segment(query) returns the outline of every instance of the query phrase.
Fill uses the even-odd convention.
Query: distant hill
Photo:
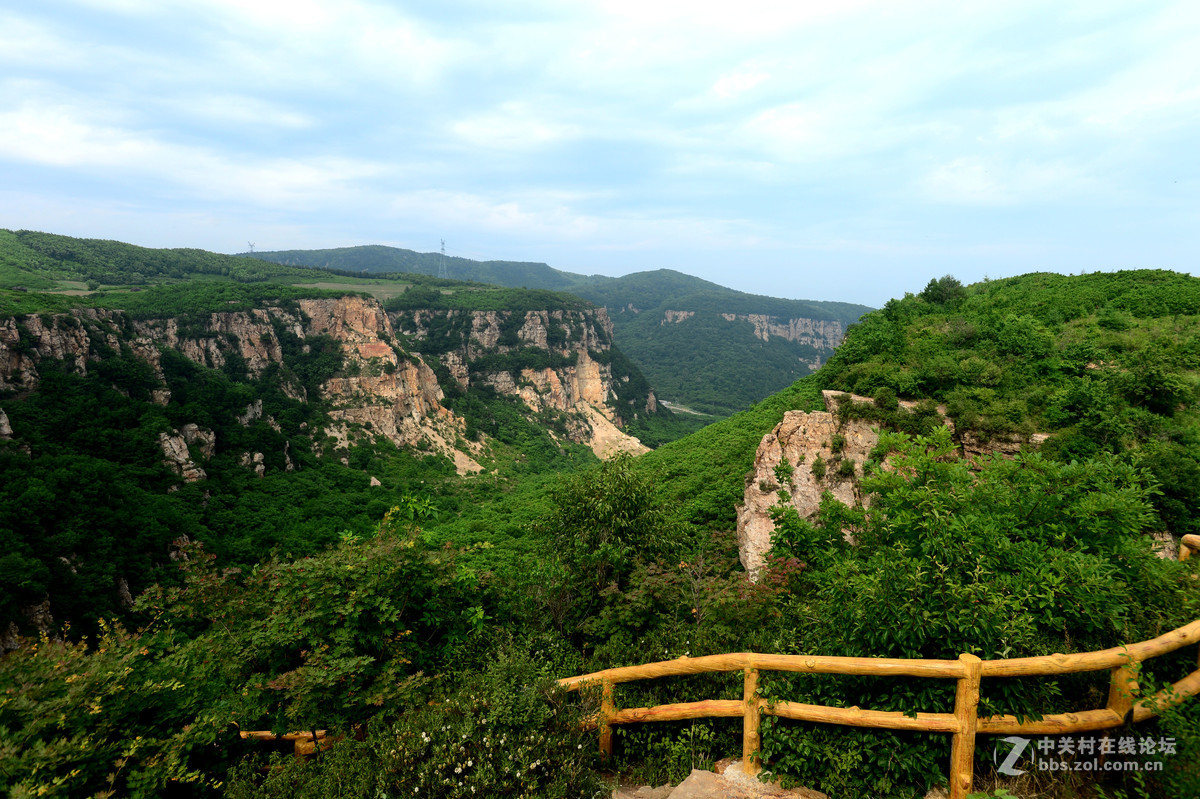
[[[816,369],[829,358],[850,325],[871,308],[848,303],[793,300],[742,293],[678,271],[663,269],[617,277],[578,275],[535,262],[479,261],[382,246],[363,246],[337,249],[257,252],[252,256],[282,265],[339,270],[375,275],[393,272],[408,272],[515,287],[567,291],[607,309],[614,323],[616,343],[642,371],[664,401],[717,417],[727,416],[787,386]]]
[[[406,249],[377,245],[366,245],[353,247],[316,250],[294,250],[245,253],[241,255],[292,266],[371,274],[398,272],[446,277],[450,279],[484,282],[502,286],[566,290],[576,285],[580,276],[556,270],[544,263],[501,261],[478,261],[435,253],[422,253]]]

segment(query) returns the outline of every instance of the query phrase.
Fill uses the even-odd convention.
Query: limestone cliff
[[[495,311],[437,310],[412,310],[393,313],[393,323],[412,349],[440,365],[460,389],[476,384],[519,399],[533,413],[553,412],[562,415],[568,439],[588,445],[601,458],[621,452],[642,452],[647,450],[637,439],[621,432],[619,428],[634,414],[655,412],[658,406],[652,391],[632,402],[622,396],[630,375],[614,373],[612,362],[612,323],[603,308],[587,310]]]
[[[829,492],[843,504],[869,506],[869,497],[859,490],[859,481],[863,475],[863,465],[878,442],[878,431],[875,422],[851,419],[839,422],[834,412],[836,399],[844,392],[824,391],[825,411],[788,411],[781,422],[763,438],[756,453],[753,470],[745,476],[743,503],[737,507],[737,531],[740,561],[752,578],[756,578],[771,547],[771,537],[776,527],[769,511],[783,500],[781,490],[790,495],[790,502],[801,518],[811,519],[817,513],[823,492]],[[1023,440],[981,442],[974,435],[956,435],[962,457],[968,458],[997,453],[1010,456],[1020,451],[1023,446],[1040,444],[1047,436],[1038,434]],[[954,431],[953,421],[939,407],[944,423]],[[868,398],[850,395],[853,402],[873,402]],[[911,408],[918,403],[901,401],[901,407]]]
[[[744,320],[750,322],[754,327],[754,335],[765,343],[772,337],[782,338],[788,341],[806,345],[828,355],[841,343],[845,332],[841,323],[835,320],[826,320],[803,318],[780,318],[763,314],[741,314],[723,313],[722,317],[728,321]]]
[[[460,441],[463,425],[451,412],[440,404],[443,394],[434,373],[419,355],[405,353],[392,343],[395,336],[390,320],[377,301],[354,296],[335,299],[300,300],[300,308],[309,320],[308,333],[328,335],[341,342],[345,359],[345,376],[333,377],[323,384],[323,393],[333,405],[330,416],[338,422],[326,431],[344,445],[355,438],[367,435],[381,435],[399,446],[414,446],[418,443],[452,457],[459,473],[479,472],[482,468],[469,453],[455,447],[455,442]]]
[[[330,404],[330,424],[324,432],[342,447],[356,438],[379,435],[402,447],[418,444],[453,458],[460,473],[480,471],[477,461],[454,445],[461,440],[462,422],[440,404],[442,394],[434,372],[417,356],[396,347],[389,319],[377,301],[348,295],[340,298],[301,300],[293,306],[273,306],[196,315],[181,318],[135,319],[118,310],[77,309],[68,314],[19,316],[0,320],[0,391],[30,392],[36,390],[40,382],[39,365],[46,360],[60,361],[76,374],[87,375],[95,362],[124,353],[148,364],[159,384],[150,391],[150,400],[165,406],[172,400],[162,366],[163,351],[174,350],[196,364],[215,369],[243,369],[249,378],[259,378],[270,365],[277,364],[281,390],[295,400],[308,401],[305,385],[288,367],[283,337],[299,352],[307,352],[313,336],[327,336],[342,346],[343,368],[320,385],[320,392]],[[189,455],[186,432],[164,431],[160,441],[166,462],[185,479],[203,479],[203,471]]]

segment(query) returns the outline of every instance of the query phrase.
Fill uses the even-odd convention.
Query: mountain
[[[283,265],[329,269],[368,274],[411,272],[509,286],[567,291],[606,308],[613,322],[615,341],[647,377],[664,401],[718,418],[740,410],[817,369],[830,356],[848,329],[869,307],[847,303],[790,300],[747,294],[676,271],[663,269],[618,277],[586,276],[557,270],[541,263],[472,260],[381,246],[365,246],[327,250],[256,252],[253,257]]]
[[[619,364],[606,312],[572,296],[411,277],[338,280],[386,295],[383,301],[338,289],[235,280],[234,273],[160,286],[111,284],[86,297],[0,289],[0,366],[0,611],[12,620],[0,659],[0,790],[18,795],[363,796],[600,796],[612,773],[663,783],[741,751],[737,719],[614,725],[612,759],[594,760],[596,708],[708,707],[734,688],[726,675],[643,681],[581,695],[554,690],[556,678],[669,659],[689,674],[705,655],[733,652],[960,662],[1050,656],[1051,673],[1015,680],[984,673],[978,709],[982,731],[1027,720],[1049,730],[1086,718],[1174,748],[1158,767],[1042,775],[1039,791],[1193,798],[1200,733],[1195,690],[1196,564],[1164,557],[1163,546],[1197,527],[1200,417],[1200,279],[1155,271],[1078,276],[1036,275],[964,286],[948,276],[864,316],[823,368],[739,413],[643,454],[603,460],[570,438],[593,419],[569,398],[607,398],[595,412],[627,423],[657,416],[647,383]],[[830,795],[919,797],[946,783],[949,735],[796,721],[769,712],[780,702],[884,712],[902,721],[948,715],[964,692],[950,679],[761,671],[763,767]],[[1158,658],[1093,674],[1059,673],[1072,655],[1153,640]],[[756,581],[738,562],[739,504],[772,524]],[[57,257],[53,273],[24,270],[54,290],[95,265]],[[295,751],[316,750],[307,760],[270,752],[272,733],[300,731]],[[971,765],[982,782],[995,759],[981,742]],[[130,252],[145,279],[167,256]],[[120,246],[95,247],[115,257],[102,268],[124,277]]]
[[[433,494],[446,509],[474,490],[472,475],[495,491],[520,477],[574,468],[620,452],[644,452],[648,448],[625,430],[636,429],[652,440],[671,425],[672,413],[660,407],[644,377],[615,346],[607,313],[573,296],[434,280],[429,286],[398,284],[408,302],[391,302],[389,310],[351,279],[340,292],[262,281],[264,262],[185,251],[150,251],[117,243],[0,233],[8,270],[26,289],[0,289],[0,542],[0,634],[50,628],[51,618],[90,625],[100,613],[120,613],[140,590],[171,575],[170,554],[180,541],[203,540],[212,552],[230,564],[252,564],[276,545],[296,554],[320,552],[339,532],[363,533],[390,507],[409,496]],[[78,280],[125,279],[136,271],[139,283],[108,284],[94,293],[74,288]],[[284,269],[274,279],[312,279],[312,271]]]

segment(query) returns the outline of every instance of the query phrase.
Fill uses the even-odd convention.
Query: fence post
[[[760,742],[760,701],[757,696],[758,682],[758,670],[748,666],[744,670],[744,683],[743,752],[742,769],[747,776],[755,776],[761,771]]]
[[[958,657],[965,670],[964,676],[958,679],[956,693],[954,713],[960,729],[953,736],[949,779],[950,785],[950,799],[965,799],[971,791],[973,782],[973,763],[982,670],[982,661],[976,656],[965,653]]]
[[[1127,665],[1113,668],[1111,672],[1110,689],[1106,707],[1124,720],[1132,709],[1135,696],[1139,689],[1135,671],[1135,664],[1131,662]]]
[[[612,755],[612,729],[610,721],[615,713],[615,706],[613,702],[613,683],[608,680],[602,680],[601,704],[599,721],[600,739],[599,743],[601,756],[606,759]]]

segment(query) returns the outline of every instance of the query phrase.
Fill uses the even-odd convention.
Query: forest
[[[554,680],[609,667],[727,652],[953,659],[966,652],[988,659],[1090,651],[1151,639],[1200,617],[1196,562],[1159,557],[1154,547],[1197,530],[1200,417],[1200,280],[1171,272],[1131,271],[1071,276],[1035,274],[965,286],[949,275],[861,317],[826,366],[745,410],[639,456],[605,460],[555,444],[530,423],[497,444],[487,472],[460,477],[443,456],[372,442],[355,445],[342,464],[305,436],[327,410],[281,391],[278,374],[251,376],[235,361],[214,370],[164,350],[161,364],[173,394],[165,407],[151,402],[152,374],[131,352],[112,351],[85,377],[45,360],[42,387],[32,394],[0,393],[14,435],[0,442],[0,609],[22,635],[0,660],[0,787],[14,796],[608,796],[615,775],[659,785],[741,751],[739,718],[617,726],[612,760],[599,759],[596,732],[582,722],[598,709],[595,693],[567,694]],[[846,506],[827,494],[812,519],[779,507],[769,567],[752,583],[737,560],[736,514],[759,443],[790,410],[817,410],[827,388],[872,398],[839,412],[876,423],[881,439],[859,487],[871,506]],[[771,719],[762,730],[765,766],[775,777],[838,797],[920,797],[946,781],[947,737]],[[1200,794],[1200,703],[1192,700],[1137,725],[1135,733],[1176,744],[1164,771],[998,778],[991,738],[978,739],[974,761],[977,789],[993,796],[1190,797]],[[907,713],[949,711],[955,687],[927,680],[771,673],[759,688],[767,698]],[[988,681],[979,712],[1031,717],[1104,705],[1108,673]],[[201,286],[127,295],[130,313],[197,314],[210,303],[290,301],[300,289],[257,284]],[[199,419],[223,441],[201,481],[183,484],[162,467],[156,431]],[[740,673],[622,685],[622,707],[741,697]],[[334,346],[317,339],[287,349],[283,367],[314,395],[342,363]],[[326,731],[333,743],[307,759],[238,736],[242,730]],[[1138,678],[1146,693],[1195,669],[1194,646],[1146,663]],[[1035,432],[1047,439],[1010,457],[960,458],[962,440],[1026,440]],[[237,453],[292,453],[292,472],[279,454],[261,479],[239,465]],[[24,611],[52,597],[56,628],[39,636]],[[899,400],[930,401],[955,420],[904,411]],[[516,428],[490,410],[479,430],[491,439]],[[244,426],[235,415],[260,399],[264,418]],[[466,395],[448,401],[485,410],[496,399]],[[9,308],[32,300],[0,290]],[[133,574],[123,596],[113,583]]]

